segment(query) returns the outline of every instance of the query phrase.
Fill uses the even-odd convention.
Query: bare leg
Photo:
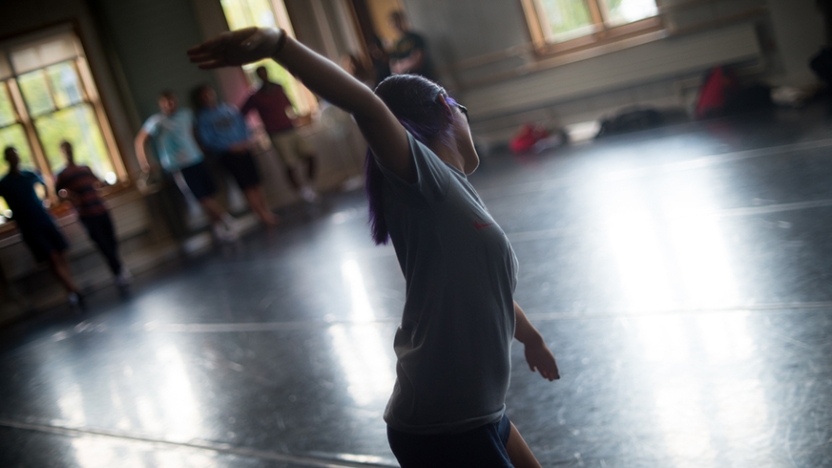
[[[63,253],[56,251],[50,252],[49,265],[51,270],[56,277],[62,284],[67,291],[71,293],[78,293],[78,286],[74,283],[69,266]]]
[[[511,431],[506,448],[507,452],[512,463],[517,468],[541,468],[540,462],[538,462],[523,438],[512,422],[511,425]]]
[[[314,157],[308,156],[307,158],[306,156],[307,172],[308,181],[311,185],[315,177],[316,173],[316,162]]]
[[[296,173],[295,168],[287,167],[286,172],[288,178],[295,191],[300,191],[302,184],[300,179]]]
[[[261,186],[257,185],[246,188],[244,193],[252,210],[257,214],[263,224],[270,226],[277,224],[277,219],[268,208]]]
[[[212,223],[222,221],[227,214],[226,210],[220,205],[217,201],[210,197],[206,197],[199,199],[199,202],[208,215],[212,222]]]

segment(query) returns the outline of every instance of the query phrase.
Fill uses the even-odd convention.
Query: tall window
[[[539,52],[556,52],[604,43],[658,29],[661,27],[656,0],[522,0],[533,40]]]
[[[279,27],[286,31],[293,38],[294,32],[284,4],[282,0],[220,0],[230,29],[235,30],[253,26],[274,28]],[[243,69],[249,81],[253,86],[259,82],[254,71],[261,66],[266,67],[269,72],[270,79],[282,85],[293,104],[297,114],[307,114],[316,108],[316,101],[309,91],[304,88],[292,75],[274,61],[269,59],[258,62],[244,65]]]
[[[73,145],[76,161],[91,167],[96,174],[110,184],[126,179],[126,173],[102,106],[80,42],[73,32],[64,31],[30,40],[16,40],[0,45],[0,150],[13,145],[20,155],[22,166],[40,173],[51,189],[55,175],[64,167],[64,159],[60,151],[60,141],[67,140]],[[4,160],[0,160],[0,174],[6,174],[8,167]],[[0,200],[0,211],[8,211],[4,201]]]

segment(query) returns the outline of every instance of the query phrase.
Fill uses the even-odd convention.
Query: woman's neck
[[[461,172],[465,173],[464,166],[464,159],[457,149],[441,143],[436,143],[430,146],[430,148],[438,156],[440,160],[449,164]]]

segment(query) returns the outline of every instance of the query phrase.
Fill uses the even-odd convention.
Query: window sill
[[[77,222],[77,214],[69,201],[62,201],[55,205],[51,206],[48,210],[59,227],[63,227],[70,224]],[[142,196],[130,182],[121,182],[114,185],[105,187],[101,189],[101,197],[108,202],[108,208],[113,209],[124,203],[113,204],[110,200],[116,198],[120,198],[125,195],[130,191],[135,191],[140,198]],[[0,225],[0,241],[4,240],[18,233],[17,228],[17,224],[12,220],[7,220]]]

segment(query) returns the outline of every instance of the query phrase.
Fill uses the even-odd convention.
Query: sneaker
[[[238,240],[238,236],[236,232],[232,230],[228,229],[226,225],[218,223],[212,226],[212,231],[215,239],[221,243],[232,243]]]
[[[122,267],[120,273],[114,277],[114,281],[117,287],[121,288],[125,288],[129,286],[132,282],[132,276],[126,268]]]
[[[79,311],[85,309],[85,302],[83,297],[77,292],[70,292],[67,296],[67,302],[70,307],[73,311]]]
[[[231,232],[237,232],[237,221],[234,217],[227,213],[222,216],[221,221],[226,229]]]
[[[127,269],[122,267],[122,271],[114,277],[114,281],[115,285],[118,290],[119,294],[124,298],[128,297],[130,292],[129,287],[132,281],[131,282],[132,277]]]
[[[319,196],[312,188],[307,186],[302,188],[300,194],[301,198],[302,198],[308,203],[315,203],[319,200]]]

